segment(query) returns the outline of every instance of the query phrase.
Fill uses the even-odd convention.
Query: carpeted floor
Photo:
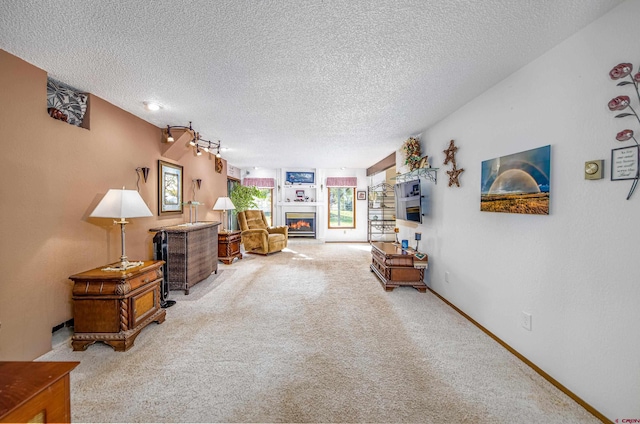
[[[177,305],[167,309],[166,323],[152,324],[142,331],[129,351],[120,353],[99,342],[83,352],[72,352],[69,340],[58,344],[39,361],[77,360],[82,362],[71,374],[72,421],[77,422],[313,422],[528,423],[598,423],[599,421],[433,295],[405,287],[386,293],[369,269],[370,251],[368,244],[322,244],[291,240],[287,250],[267,257],[250,255],[230,265],[220,264],[219,273],[193,287],[190,295],[170,292]]]

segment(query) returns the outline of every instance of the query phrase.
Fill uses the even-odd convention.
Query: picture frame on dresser
[[[160,160],[158,160],[158,215],[179,214],[183,214],[183,166],[174,164]]]

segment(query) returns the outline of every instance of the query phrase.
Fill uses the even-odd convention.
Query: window
[[[237,214],[233,211],[228,211],[228,215],[231,225],[230,229],[238,229],[239,231],[239,226],[237,220]],[[227,196],[232,192],[235,186],[240,185],[240,181],[233,179],[227,179]]]
[[[259,210],[261,210],[264,212],[267,223],[268,226],[272,226],[272,195],[273,189],[269,188],[258,188],[266,197],[264,199],[258,198],[254,198]]]
[[[273,189],[275,186],[275,182],[274,178],[252,178],[246,177],[243,181],[243,186],[252,186],[258,189],[262,195],[258,197],[253,198],[258,210],[262,210],[264,212],[267,223],[269,226],[273,226],[273,203],[272,198]]]
[[[329,213],[328,228],[355,228],[356,223],[355,216],[355,187],[328,187],[329,209]]]

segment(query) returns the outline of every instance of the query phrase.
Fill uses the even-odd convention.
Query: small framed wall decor
[[[158,160],[159,177],[158,182],[158,215],[173,214],[183,214],[183,168],[182,166]]]
[[[357,191],[357,200],[366,200],[366,191]]]
[[[621,148],[613,149],[611,155],[611,181],[620,180],[629,180],[637,178],[638,170],[638,154],[639,156],[638,146],[630,146]]]

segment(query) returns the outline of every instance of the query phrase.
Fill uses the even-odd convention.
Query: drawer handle
[[[150,280],[151,279],[147,278],[143,280],[144,283],[148,283]]]

